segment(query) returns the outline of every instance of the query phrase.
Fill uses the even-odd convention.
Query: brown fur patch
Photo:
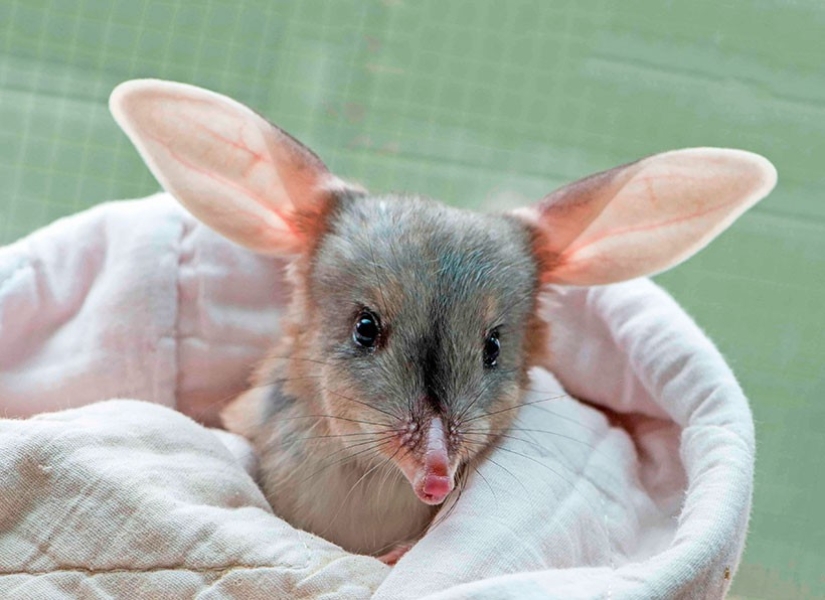
[[[552,275],[553,271],[562,265],[562,261],[561,254],[552,250],[548,232],[539,225],[525,222],[528,232],[532,254],[536,262],[538,279],[539,284],[547,283],[552,280]]]
[[[310,263],[316,252],[319,243],[330,229],[331,218],[339,208],[341,204],[349,201],[354,197],[362,195],[358,190],[330,190],[322,192],[316,201],[295,211],[291,218],[292,226],[304,241],[303,255]]]
[[[524,353],[525,375],[527,370],[532,367],[546,364],[549,358],[550,350],[551,328],[550,324],[539,315],[539,307],[540,303],[539,290],[537,290],[534,302],[534,312],[530,315],[527,326],[527,334],[524,340]]]
[[[536,278],[536,284],[533,292],[531,313],[526,326],[526,334],[524,339],[523,352],[524,359],[523,386],[526,385],[527,372],[531,367],[545,364],[549,356],[550,324],[540,316],[541,308],[541,294],[543,290],[543,286],[547,281],[546,275],[559,265],[560,256],[550,249],[546,239],[547,233],[534,224],[524,223],[528,236],[530,248],[537,267]]]

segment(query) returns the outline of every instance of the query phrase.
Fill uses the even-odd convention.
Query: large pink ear
[[[290,254],[299,252],[308,244],[307,235],[298,217],[321,213],[336,191],[345,187],[308,148],[243,105],[222,95],[189,85],[157,80],[133,80],[119,85],[110,96],[110,108],[117,122],[130,138],[159,182],[200,220],[239,244],[263,253]]]
[[[776,170],[768,160],[758,155],[740,150],[708,148],[693,148],[662,153],[588,177],[551,193],[536,206],[517,210],[516,214],[535,226],[539,231],[536,250],[542,260],[544,282],[574,285],[606,284],[660,272],[681,262],[702,248],[726,228],[742,213],[770,192],[776,183]]]

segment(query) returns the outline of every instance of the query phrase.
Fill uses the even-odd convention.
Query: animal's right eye
[[[352,337],[355,343],[365,348],[373,348],[377,343],[381,334],[380,322],[377,315],[367,310],[362,310],[359,314],[354,325]]]
[[[495,329],[489,333],[484,343],[484,365],[486,368],[491,369],[496,367],[501,347],[498,329]]]

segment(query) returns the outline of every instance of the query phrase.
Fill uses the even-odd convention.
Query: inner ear
[[[768,160],[758,155],[740,150],[708,148],[694,148],[663,153],[588,177],[554,192],[536,206],[516,211],[516,215],[532,224],[536,233],[536,251],[541,263],[543,282],[575,285],[606,284],[660,272],[683,261],[706,245],[746,210],[769,193],[776,183],[776,170]]]
[[[324,213],[337,194],[356,189],[331,174],[317,155],[284,131],[274,126],[247,107],[220,94],[185,84],[154,80],[136,80],[119,85],[111,95],[110,106],[114,117],[133,142],[159,182],[200,220],[237,243],[262,253],[289,254],[300,252],[311,242]]]

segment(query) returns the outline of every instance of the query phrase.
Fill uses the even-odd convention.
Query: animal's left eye
[[[493,368],[497,366],[497,362],[500,352],[501,345],[500,343],[498,330],[495,329],[489,333],[484,343],[484,366],[488,368]]]

